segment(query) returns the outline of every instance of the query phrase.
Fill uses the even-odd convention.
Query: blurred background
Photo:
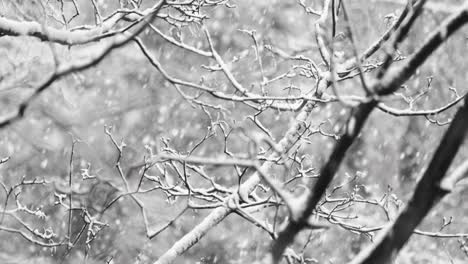
[[[188,210],[167,229],[152,239],[148,239],[141,210],[130,197],[124,197],[107,209],[108,205],[124,188],[115,165],[120,153],[105,130],[106,125],[118,143],[125,142],[120,164],[131,187],[138,186],[141,176],[141,165],[148,150],[168,147],[180,153],[209,157],[223,155],[226,145],[231,153],[248,155],[252,150],[251,138],[266,132],[251,120],[256,117],[277,142],[285,133],[297,113],[270,109],[260,112],[239,102],[221,100],[188,89],[183,91],[210,106],[204,107],[191,103],[151,65],[135,44],[131,43],[114,50],[99,64],[87,70],[70,74],[53,83],[50,88],[32,103],[21,120],[0,131],[0,158],[11,157],[0,166],[0,179],[4,188],[0,193],[0,207],[7,211],[24,208],[2,218],[0,226],[25,230],[20,221],[41,232],[53,230],[57,237],[54,241],[62,241],[68,234],[68,211],[58,203],[60,197],[70,192],[68,185],[70,173],[72,178],[73,208],[84,208],[93,216],[106,209],[98,219],[106,224],[91,243],[87,243],[82,210],[73,210],[71,234],[76,240],[71,251],[65,246],[43,246],[32,243],[16,233],[0,230],[0,263],[152,263],[206,216],[210,210]],[[321,10],[321,1],[244,0],[202,9],[216,49],[242,84],[253,91],[259,92],[263,75],[268,79],[287,73],[285,77],[268,85],[268,94],[280,96],[313,93],[315,80],[308,75],[306,61],[284,59],[268,47],[293,55],[302,55],[320,63],[313,27],[318,17],[307,12],[306,7]],[[356,196],[377,201],[387,209],[391,219],[410,196],[415,183],[426,167],[447,126],[436,122],[446,123],[456,111],[455,107],[435,116],[396,117],[377,110],[372,114],[332,185],[345,186],[333,193],[334,197]],[[54,55],[61,61],[71,61],[94,51],[100,44],[95,42],[70,47],[41,41],[36,38],[1,36],[0,43],[0,116],[8,116],[30,94],[35,86],[53,71]],[[386,99],[388,105],[401,109],[433,109],[444,106],[466,92],[465,84],[468,77],[466,27],[450,38],[396,94]],[[233,213],[179,259],[178,263],[260,263],[272,240],[267,233]],[[139,37],[171,76],[224,91],[232,91],[231,85],[222,72],[206,70],[206,66],[215,68],[216,62],[173,45],[148,28]],[[306,258],[303,263],[345,263],[370,242],[370,236],[332,224],[330,230],[302,232],[294,247]],[[357,1],[347,3],[357,49],[361,53],[382,34],[403,8],[399,1]],[[442,238],[414,235],[399,256],[397,263],[466,263],[468,248],[465,237]],[[443,199],[418,228],[428,232],[467,233],[468,209],[464,202],[468,197],[468,191],[463,185]],[[429,1],[428,6],[399,50],[402,57],[409,56],[461,1]],[[161,189],[136,195],[144,203],[150,229],[157,229],[178,215],[187,205],[186,197],[169,198]],[[35,21],[59,28],[64,26],[54,20],[60,10],[60,3],[49,3],[51,8],[42,8],[38,1],[0,1],[0,16],[22,21]],[[316,173],[325,161],[335,141],[334,137],[317,134],[298,144],[293,151],[303,158],[303,166]],[[331,134],[339,133],[350,111],[338,103],[327,103],[315,108],[309,124]],[[166,34],[208,52],[209,46],[199,23],[171,24],[159,19],[153,24]],[[379,206],[356,203],[342,211],[354,225],[366,227],[381,226],[389,220]],[[333,43],[337,57],[348,59],[353,53],[343,19],[339,15],[336,36]],[[218,184],[235,189],[240,179],[232,168],[214,167],[207,170]],[[95,24],[92,0],[77,0],[79,15],[71,21],[69,27]],[[338,89],[342,95],[363,95],[359,78],[338,82]],[[125,5],[116,1],[96,1],[103,18]],[[255,213],[260,219],[271,219],[275,216],[275,208],[267,207]],[[70,19],[75,13],[73,3],[65,1],[63,14]],[[254,30],[259,49],[260,66],[252,38],[242,30]],[[463,146],[454,165],[467,158],[467,147]],[[376,64],[384,54],[378,53],[365,63]],[[220,127],[233,131],[228,141]],[[153,1],[142,1],[141,9],[154,5]],[[154,183],[143,181],[142,186],[149,190]],[[304,181],[300,180],[287,188],[293,190]],[[35,179],[46,183],[20,184]],[[161,172],[154,168],[147,173],[157,175]],[[168,172],[166,181],[176,183]],[[83,175],[96,176],[85,180]]]

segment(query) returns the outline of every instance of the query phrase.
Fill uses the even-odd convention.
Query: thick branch
[[[351,264],[391,263],[392,260],[410,237],[414,230],[427,214],[432,207],[443,197],[448,193],[448,190],[442,189],[440,183],[462,143],[468,130],[468,100],[465,99],[465,105],[461,107],[455,116],[449,128],[446,132],[427,169],[422,178],[419,182],[413,195],[405,209],[400,214],[394,223],[388,228],[377,238],[376,243],[359,254]]]
[[[293,242],[295,236],[303,229],[307,226],[308,219],[310,215],[329,185],[337,171],[347,151],[354,141],[372,110],[373,110],[377,103],[376,101],[370,101],[372,102],[360,104],[351,117],[348,122],[345,133],[336,144],[334,149],[327,162],[320,172],[320,176],[307,200],[307,203],[303,205],[305,207],[298,221],[290,221],[287,226],[280,234],[278,238],[275,242],[271,251],[274,263],[278,263],[286,247]]]
[[[392,93],[414,74],[417,69],[424,63],[431,54],[455,32],[468,21],[468,3],[460,8],[460,11],[451,16],[435,31],[429,37],[420,48],[401,65],[390,68],[388,72],[373,88],[376,93],[380,95],[387,95]]]
[[[105,21],[99,26],[86,30],[79,30],[71,31],[67,29],[59,29],[38,23],[39,22],[22,21],[18,21],[10,19],[4,17],[0,17],[0,36],[30,36],[35,37],[43,41],[47,41],[67,45],[76,45],[83,44],[99,40],[117,24],[121,19],[127,15],[126,13],[117,13]],[[150,9],[142,13],[146,14],[149,13]]]
[[[323,195],[338,169],[343,158],[356,137],[359,133],[367,117],[376,106],[377,102],[373,100],[370,102],[360,104],[355,111],[348,122],[347,129],[344,136],[337,142],[327,162],[322,169],[320,176],[313,189],[312,193],[307,200],[303,214],[298,221],[290,221],[284,230],[280,233],[278,238],[275,242],[271,251],[274,263],[278,263],[284,251],[289,244],[292,243],[296,235],[306,226],[307,220]],[[417,52],[406,61],[403,65],[391,68],[384,74],[382,78],[375,81],[370,90],[375,92],[376,95],[386,95],[395,91],[401,85],[412,76],[417,69],[448,37],[468,21],[467,3],[461,10],[446,20],[429,38]]]

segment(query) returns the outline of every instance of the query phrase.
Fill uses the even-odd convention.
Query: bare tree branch
[[[447,130],[428,167],[417,185],[413,195],[406,206],[392,225],[385,229],[371,246],[361,252],[351,263],[355,264],[386,263],[392,263],[393,260],[409,238],[417,226],[427,214],[431,208],[447,194],[451,190],[442,189],[440,183],[444,181],[444,176],[463,141],[468,130],[468,102],[465,98],[464,105],[457,112],[450,126]],[[449,176],[448,179],[458,179],[460,175],[466,174],[466,166],[462,166],[460,174],[457,170],[453,176]]]

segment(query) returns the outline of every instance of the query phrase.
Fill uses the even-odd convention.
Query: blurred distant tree
[[[466,34],[457,31],[468,21],[468,2],[448,1],[444,4],[422,0],[396,1],[324,1],[132,0],[26,0],[0,1],[0,186],[0,263],[261,263],[394,263],[426,263],[420,252],[424,249],[433,261],[466,262],[467,215],[463,210],[463,179],[468,174],[467,150],[461,147],[468,128],[468,113],[466,96]]]

